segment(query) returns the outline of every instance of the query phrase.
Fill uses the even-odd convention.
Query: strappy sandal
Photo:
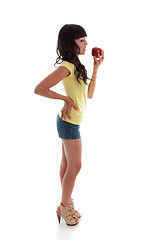
[[[76,225],[81,221],[73,214],[72,207],[69,205],[71,204],[64,206],[62,204],[61,202],[57,210],[56,211],[59,223],[60,223],[61,217],[63,218],[68,226],[72,226]]]
[[[78,211],[74,209],[74,199],[71,198],[70,203],[71,208],[72,207],[73,214],[78,218],[79,218],[83,215],[82,214],[78,212]]]

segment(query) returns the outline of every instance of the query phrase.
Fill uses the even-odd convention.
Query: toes
[[[75,217],[75,221],[78,222],[79,222],[79,219]]]

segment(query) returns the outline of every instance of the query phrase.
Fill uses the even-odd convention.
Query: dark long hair
[[[78,57],[79,52],[80,54],[80,49],[76,43],[75,40],[79,38],[86,37],[87,35],[84,29],[84,28],[79,25],[71,24],[67,24],[63,26],[59,32],[58,37],[56,52],[58,56],[54,65],[63,63],[61,62],[63,61],[67,61],[74,64],[75,66],[75,76],[77,77],[77,81],[80,83],[79,79],[83,80],[86,85],[86,80],[90,78],[87,77],[87,70],[86,70],[84,65],[82,65]]]

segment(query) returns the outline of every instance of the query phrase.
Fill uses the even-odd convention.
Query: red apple
[[[102,53],[103,50],[99,48],[95,47],[92,49],[92,56],[96,56],[94,57],[98,58],[98,53],[101,57]]]

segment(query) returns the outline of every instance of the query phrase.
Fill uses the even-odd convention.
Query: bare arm
[[[91,80],[88,87],[87,97],[90,99],[93,97],[96,85],[96,82],[97,70],[95,69],[94,68]]]
[[[70,72],[66,67],[62,66],[60,66],[60,67],[50,74],[45,78],[35,87],[34,92],[36,94],[46,97],[54,99],[60,99],[65,101],[67,97],[50,90],[50,88],[54,86],[59,82],[70,74]]]
[[[104,59],[104,51],[102,51],[102,55],[100,55],[102,56],[98,55],[98,59],[95,57],[93,57],[94,59],[93,74],[92,75],[91,81],[88,87],[87,97],[90,99],[93,97],[96,86],[96,82],[97,72],[99,67],[102,63]]]
[[[44,79],[35,87],[34,92],[36,94],[53,99],[57,99],[64,100],[64,106],[61,112],[62,112],[62,116],[65,120],[66,114],[67,114],[70,119],[70,112],[72,106],[75,110],[78,110],[77,106],[74,103],[72,99],[67,96],[64,96],[55,92],[50,90],[50,88],[54,86],[63,79],[70,74],[70,72],[66,67],[62,66],[59,67],[59,68],[49,75]]]

